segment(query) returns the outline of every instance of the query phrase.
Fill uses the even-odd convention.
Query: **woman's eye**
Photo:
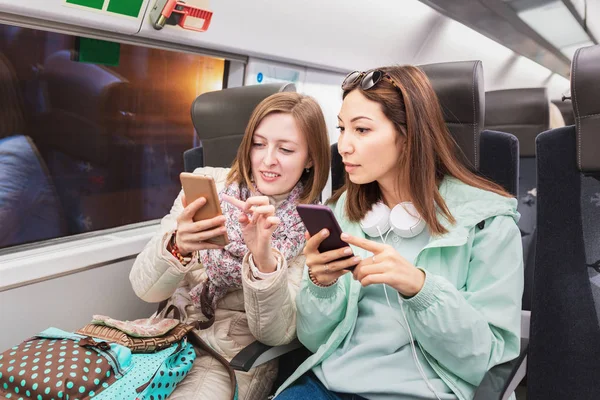
[[[344,132],[345,128],[341,126],[337,126],[336,129],[337,129],[341,132]]]
[[[285,153],[290,154],[294,152],[294,151],[289,149],[283,148],[280,149]]]
[[[362,134],[369,132],[371,130],[368,128],[358,128],[357,126],[356,131]]]
[[[261,147],[265,145],[263,143],[255,142],[251,145],[253,145],[253,147]]]

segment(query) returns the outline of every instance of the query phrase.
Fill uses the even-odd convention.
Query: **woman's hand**
[[[361,261],[356,267],[353,272],[354,278],[361,282],[362,286],[367,286],[373,284],[386,284],[392,287],[405,297],[411,297],[417,294],[424,285],[425,275],[423,271],[417,268],[401,256],[392,246],[378,243],[364,238],[359,238],[346,234],[342,234],[341,239],[348,243],[373,253],[373,256]]]
[[[204,242],[207,240],[226,233],[225,223],[226,219],[223,215],[206,220],[193,222],[193,217],[198,210],[206,204],[206,200],[203,196],[188,205],[184,195],[182,195],[182,201],[184,209],[177,219],[177,232],[175,240],[181,256],[186,256],[197,250],[214,249],[219,249],[223,247],[218,245]]]
[[[323,229],[320,233],[312,237],[307,233],[305,234],[307,241],[304,251],[306,258],[306,263],[309,269],[310,273],[320,285],[327,286],[335,282],[341,276],[348,272],[347,268],[357,265],[360,261],[360,257],[353,257],[343,260],[338,260],[353,254],[351,248],[347,247],[322,253],[319,252],[318,248],[322,241],[330,234],[327,229]]]
[[[276,271],[277,265],[277,261],[272,251],[272,235],[274,231],[281,222],[279,218],[275,216],[275,207],[269,204],[269,199],[265,196],[257,196],[249,197],[245,202],[230,196],[224,195],[223,200],[240,209],[242,212],[239,217],[239,221],[242,227],[242,232],[245,243],[252,255],[255,265],[261,272],[268,273]]]

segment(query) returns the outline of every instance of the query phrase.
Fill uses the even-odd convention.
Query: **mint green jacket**
[[[520,321],[524,274],[520,231],[516,224],[519,217],[516,199],[505,197],[469,186],[454,178],[445,178],[440,187],[440,192],[457,223],[450,225],[443,217],[437,216],[449,233],[433,237],[415,258],[415,265],[427,272],[424,286],[418,294],[404,301],[404,307],[415,341],[419,344],[432,368],[454,392],[460,400],[472,399],[476,390],[488,369],[517,357],[520,349]],[[353,279],[351,274],[344,274],[335,285],[325,288],[314,285],[308,278],[305,267],[303,282],[297,298],[297,332],[299,340],[313,353],[278,390],[278,394],[305,373],[320,363],[336,350],[352,330],[356,321],[361,284]],[[345,192],[333,207],[337,219],[343,231],[356,237],[365,237],[358,223],[351,222],[344,216]],[[355,254],[365,258],[372,254],[354,246]],[[475,226],[482,221],[486,221],[483,229]],[[356,364],[357,372],[362,366]]]

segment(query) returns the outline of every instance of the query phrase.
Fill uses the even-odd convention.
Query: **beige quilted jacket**
[[[277,273],[264,280],[254,280],[246,257],[243,264],[243,289],[231,291],[219,302],[215,315],[215,323],[209,328],[199,332],[202,338],[229,361],[246,346],[256,340],[274,346],[290,343],[296,336],[296,311],[295,300],[304,267],[304,255],[291,260],[284,260]],[[200,311],[193,308],[185,293],[207,277],[201,264],[194,260],[184,267],[166,249],[167,243],[176,228],[176,219],[183,209],[180,192],[169,214],[162,219],[159,231],[138,256],[130,273],[130,280],[134,291],[142,299],[148,302],[158,302],[173,297],[172,301],[187,304],[185,318],[188,322],[204,319]],[[223,367],[208,355],[199,355],[191,372],[170,397],[170,399],[227,399],[229,395],[229,379]],[[237,372],[239,399],[266,399],[277,374],[277,362],[275,360],[245,373]],[[215,179],[218,192],[223,188],[228,169],[206,167],[197,169],[194,173],[210,175]],[[180,287],[185,287],[174,296],[175,290]]]

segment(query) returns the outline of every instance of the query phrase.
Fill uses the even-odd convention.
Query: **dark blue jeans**
[[[312,372],[308,372],[300,378],[291,386],[285,389],[281,394],[276,397],[276,400],[304,400],[308,399],[313,400],[367,400],[361,396],[354,394],[341,393],[329,391]]]

